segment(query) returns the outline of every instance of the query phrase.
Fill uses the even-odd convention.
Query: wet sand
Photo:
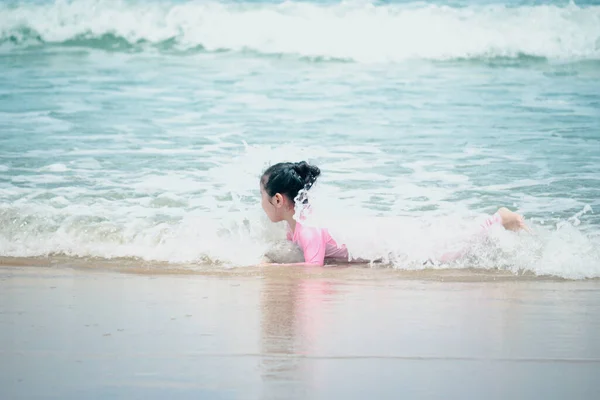
[[[336,269],[275,267],[189,273],[159,273],[143,268],[128,274],[109,269],[73,268],[54,266],[2,266],[0,274],[0,398],[108,398],[297,399],[487,398],[492,399],[597,399],[600,393],[600,280],[572,281],[545,279],[477,278],[478,273],[441,277],[400,275],[378,269],[352,268]]]

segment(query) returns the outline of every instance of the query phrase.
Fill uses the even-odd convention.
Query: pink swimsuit
[[[297,221],[294,232],[288,231],[287,239],[292,241],[300,247],[304,253],[305,263],[320,266],[324,265],[325,259],[333,259],[337,260],[348,261],[349,254],[345,245],[338,245],[329,233],[327,229],[304,225]]]
[[[487,218],[481,223],[480,228],[479,234],[486,234],[489,229],[493,226],[497,224],[502,224],[502,219],[499,213],[495,213]],[[439,259],[442,263],[448,263],[456,260],[464,256],[468,250],[468,248],[464,248],[459,251],[449,252],[444,253]]]
[[[289,230],[287,234],[287,239],[292,241],[300,247],[304,253],[305,263],[309,264],[323,266],[326,259],[341,261],[348,261],[349,257],[348,251],[345,245],[338,245],[329,233],[328,229],[304,225],[297,221],[294,233]],[[497,213],[487,218],[481,225],[481,232],[484,233],[496,224],[501,224],[502,220],[499,214]],[[460,251],[447,253],[442,256],[440,261],[447,262],[455,260],[466,253],[466,248]]]
[[[491,227],[496,224],[500,224],[502,223],[502,219],[499,213],[496,213],[486,219],[481,225],[482,231],[486,231]]]

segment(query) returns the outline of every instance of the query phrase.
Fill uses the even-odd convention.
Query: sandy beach
[[[594,399],[600,392],[600,340],[600,282],[531,279],[459,278],[410,277],[390,271],[361,268],[301,268],[279,267],[197,271],[193,273],[124,273],[116,270],[50,266],[3,266],[0,270],[0,398],[147,398],[270,399],[391,398]]]

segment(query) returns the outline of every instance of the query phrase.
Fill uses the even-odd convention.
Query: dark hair
[[[300,190],[304,189],[307,190],[311,188],[320,174],[320,169],[314,165],[310,165],[304,161],[295,163],[287,162],[272,165],[262,174],[261,182],[266,192],[269,196],[273,196],[277,193],[287,196],[290,200],[294,201]]]

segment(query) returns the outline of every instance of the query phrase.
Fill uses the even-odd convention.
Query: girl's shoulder
[[[319,226],[303,223],[297,222],[295,232],[294,230],[293,234],[289,231],[292,236],[295,240],[302,241],[311,240],[320,240],[327,235],[327,230],[324,228]]]

